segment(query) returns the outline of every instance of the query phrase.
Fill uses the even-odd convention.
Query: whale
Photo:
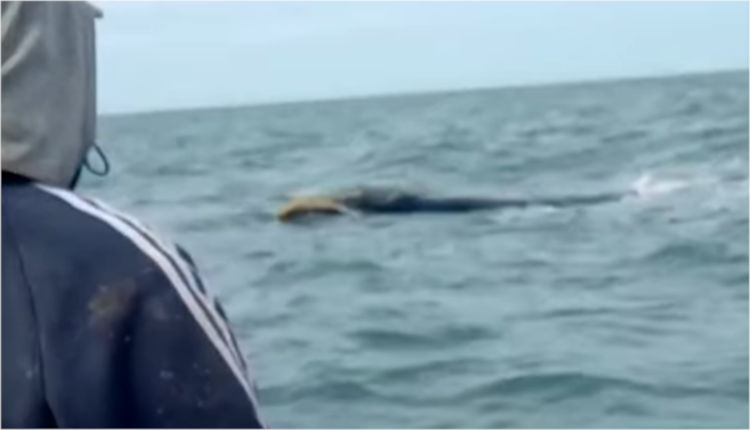
[[[329,215],[360,214],[404,214],[424,212],[439,213],[458,213],[482,210],[509,208],[526,208],[532,206],[542,206],[558,208],[600,204],[618,201],[634,193],[631,192],[616,192],[585,195],[572,195],[545,197],[516,197],[512,198],[469,196],[433,196],[397,188],[364,186],[336,192],[314,195],[293,197],[281,207],[277,214],[277,220],[284,222],[294,221],[310,214]]]

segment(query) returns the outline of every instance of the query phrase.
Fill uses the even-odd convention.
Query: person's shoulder
[[[176,245],[137,218],[102,201],[67,189],[34,183],[3,186],[3,227],[9,229],[29,249],[36,249],[50,257],[58,254],[66,259],[96,261],[100,267],[118,266],[122,268],[144,266],[144,261],[149,260],[159,266],[168,267],[177,263],[190,263]]]

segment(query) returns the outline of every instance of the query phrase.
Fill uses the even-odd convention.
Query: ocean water
[[[748,427],[748,74],[744,72],[295,104],[106,116],[100,119],[99,138],[113,165],[107,178],[84,175],[82,190],[136,215],[190,250],[208,283],[224,303],[257,378],[262,417],[272,427],[418,428],[423,427]],[[281,225],[273,216],[288,196],[366,184],[385,184],[437,194],[506,195],[577,195],[634,190],[637,194],[618,202],[561,209],[537,207],[458,214],[364,215]]]

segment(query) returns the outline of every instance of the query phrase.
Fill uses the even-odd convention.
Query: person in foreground
[[[362,187],[355,189],[323,195],[291,198],[277,213],[277,218],[283,222],[294,221],[311,214],[334,215],[358,213],[403,214],[421,212],[454,213],[503,208],[522,208],[532,206],[566,207],[606,203],[620,200],[629,195],[635,194],[635,192],[594,194],[590,195],[532,198],[452,197],[442,197],[428,196],[386,187]]]
[[[254,388],[247,366],[223,311],[204,286],[190,257],[184,250],[157,236],[135,219],[72,191],[90,148],[94,145],[95,124],[94,21],[99,11],[85,2],[2,2],[2,427],[202,427],[261,427]]]

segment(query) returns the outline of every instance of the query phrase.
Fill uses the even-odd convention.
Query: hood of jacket
[[[101,15],[98,9],[86,2],[73,1],[69,2],[2,2],[2,169],[51,185],[69,188],[89,149],[95,141],[96,127],[95,19]]]

